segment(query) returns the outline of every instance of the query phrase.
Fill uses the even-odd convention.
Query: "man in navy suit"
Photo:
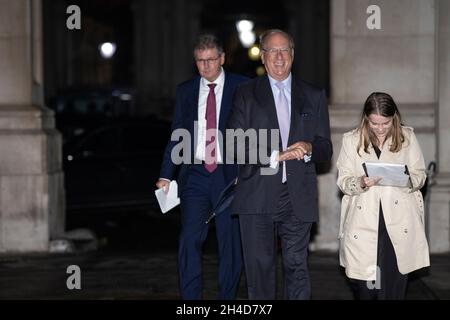
[[[245,160],[245,164],[240,165],[232,212],[239,214],[245,267],[249,299],[276,299],[277,236],[279,237],[282,251],[284,274],[284,298],[289,299],[310,299],[310,284],[307,263],[307,255],[311,226],[318,218],[316,163],[330,161],[332,154],[327,100],[324,90],[320,90],[302,81],[295,80],[290,73],[294,55],[294,43],[291,36],[282,30],[273,29],[263,33],[260,38],[261,58],[268,74],[251,80],[237,89],[228,126],[232,130],[266,129],[270,133],[273,128],[279,133],[279,141],[273,149],[264,141],[272,141],[271,137],[261,140],[242,149],[244,154],[237,154],[238,159]],[[276,174],[266,174],[269,166],[278,170]],[[252,152],[257,157],[255,163],[250,162]],[[263,161],[261,154],[266,155],[271,160]]]
[[[183,129],[189,133],[190,138],[183,151],[183,158],[189,160],[177,166],[171,157],[172,151],[179,141],[169,141],[165,151],[157,187],[167,189],[172,179],[177,179],[181,201],[181,229],[178,258],[181,298],[186,299],[202,299],[202,248],[208,233],[208,226],[206,222],[219,198],[221,192],[237,175],[237,165],[223,165],[224,153],[218,134],[224,132],[231,108],[232,97],[238,84],[247,80],[243,77],[224,71],[222,67],[225,61],[225,54],[219,40],[214,35],[201,35],[194,46],[194,57],[200,75],[179,85],[176,94],[176,106],[171,130]],[[219,288],[218,299],[235,299],[242,267],[242,251],[240,242],[239,225],[237,218],[231,216],[230,207],[215,218],[219,260]]]

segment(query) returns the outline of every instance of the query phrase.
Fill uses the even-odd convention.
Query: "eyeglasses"
[[[291,48],[271,48],[267,49],[261,49],[269,55],[274,57],[278,55],[278,53],[280,53],[284,56],[288,55],[291,51]]]
[[[195,59],[196,62],[200,64],[206,63],[207,64],[215,63],[217,60],[221,58],[221,55],[220,55],[215,58],[203,59]]]

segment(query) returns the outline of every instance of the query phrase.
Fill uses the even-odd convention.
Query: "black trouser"
[[[283,262],[284,288],[284,298],[290,300],[309,299],[311,290],[307,263],[308,247],[312,222],[302,221],[294,214],[289,197],[287,185],[283,185],[281,192],[277,209],[273,214],[243,214],[239,216],[248,291],[248,298],[252,300],[276,299],[277,236],[280,238]]]
[[[212,209],[226,185],[223,174],[222,164],[212,173],[208,172],[203,165],[194,165],[190,171],[189,177],[181,197],[181,229],[179,241],[178,261],[181,299],[201,299],[203,290],[203,274],[202,270],[203,246],[207,238],[210,225],[205,222],[211,214]],[[242,254],[239,233],[239,220],[231,216],[231,207],[216,216],[215,221],[218,250],[218,275],[219,285],[218,300],[235,299],[240,278],[242,266]]]
[[[377,261],[377,280],[375,283],[371,281],[365,281],[353,279],[349,279],[350,285],[354,293],[357,300],[397,300],[404,299],[406,295],[406,291],[408,276],[400,273],[398,269],[396,255],[391,241],[388,234],[385,223],[381,203],[380,204],[378,240]]]

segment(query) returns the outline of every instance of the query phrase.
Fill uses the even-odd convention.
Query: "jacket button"
[[[356,235],[353,236],[355,237],[353,238],[358,239],[358,236]]]
[[[404,233],[408,233],[408,229],[404,229]]]
[[[395,204],[398,204],[398,200],[395,200]]]
[[[357,206],[357,207],[360,211],[362,207],[361,206]]]

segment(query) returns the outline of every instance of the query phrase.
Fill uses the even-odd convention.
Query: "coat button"
[[[398,204],[398,200],[395,200],[395,204]]]
[[[356,235],[353,236],[355,237],[353,238],[358,239],[358,236]]]
[[[357,206],[357,207],[360,211],[362,207],[361,206]]]
[[[408,229],[404,229],[404,233],[408,233]]]

